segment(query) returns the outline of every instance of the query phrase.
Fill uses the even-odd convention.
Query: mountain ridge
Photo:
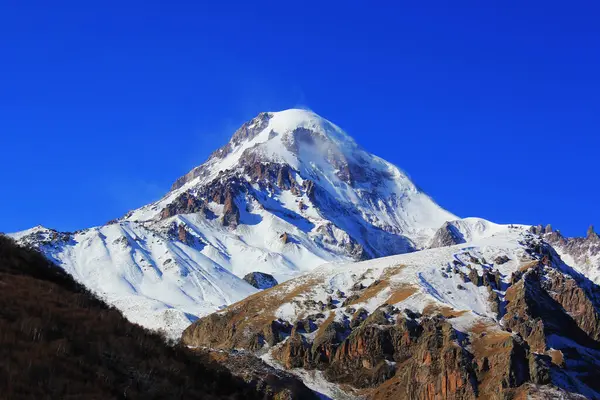
[[[252,296],[197,321],[184,331],[181,341],[190,346],[206,346],[226,351],[231,348],[242,349],[258,355],[271,364],[302,376],[308,386],[333,398],[409,399],[508,399],[512,398],[567,399],[600,398],[599,374],[600,354],[600,287],[566,264],[545,239],[525,226],[506,225],[494,227],[494,233],[461,243],[355,263],[329,265]]]
[[[120,310],[130,320],[195,348],[209,348],[210,357],[229,365],[240,374],[247,360],[260,364],[256,355],[276,369],[289,369],[314,390],[333,398],[438,398],[472,399],[484,395],[497,400],[528,395],[566,399],[600,396],[592,370],[600,365],[600,287],[600,238],[591,227],[584,238],[566,238],[549,226],[503,225],[477,218],[459,218],[440,207],[397,167],[363,149],[339,127],[309,111],[294,109],[261,114],[241,126],[226,145],[213,152],[207,161],[177,179],[165,197],[101,226],[73,232],[60,232],[38,226],[12,235],[20,244],[35,247],[95,293]]]
[[[241,126],[224,146],[212,153],[208,160],[175,181],[170,191],[157,201],[132,211],[105,225],[73,232],[59,232],[39,227],[11,235],[22,243],[35,246],[55,262],[108,301],[122,310],[127,317],[152,329],[165,329],[174,338],[194,319],[257,292],[241,278],[252,272],[271,274],[279,283],[309,271],[324,263],[373,258],[425,248],[441,223],[457,218],[440,207],[428,196],[417,188],[400,169],[363,149],[339,127],[308,110],[291,109],[286,111],[262,113]]]

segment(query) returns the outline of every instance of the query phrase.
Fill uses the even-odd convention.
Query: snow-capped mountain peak
[[[227,144],[216,151],[204,163],[177,180],[162,199],[133,211],[106,225],[70,234],[41,229],[13,235],[17,240],[35,245],[77,278],[123,310],[127,316],[137,322],[152,320],[151,327],[171,325],[174,331],[185,326],[190,320],[239,299],[257,290],[241,279],[246,275],[255,272],[270,274],[280,283],[330,262],[347,262],[409,252],[427,247],[444,222],[457,219],[416,187],[400,169],[363,149],[339,127],[308,110],[292,109],[278,112],[263,112],[241,126],[233,135]]]
[[[338,165],[346,158],[352,158],[358,147],[355,141],[337,126],[311,111],[300,109],[291,109],[278,112],[264,112],[242,125],[233,135],[227,144],[211,154],[206,163],[195,168],[175,183],[172,189],[176,189],[187,183],[211,180],[221,172],[233,169],[246,159],[253,157],[253,161],[272,162],[286,164],[295,169],[300,169],[305,164],[314,164],[322,166],[328,163]]]
[[[136,220],[147,220],[156,217],[167,205],[186,192],[197,197],[208,186],[222,185],[234,177],[254,183],[276,186],[283,191],[290,190],[303,208],[314,209],[311,216],[329,219],[328,213],[333,212],[337,214],[342,210],[347,214],[358,214],[361,219],[379,229],[402,235],[405,244],[400,245],[402,251],[424,247],[435,231],[443,222],[456,219],[454,215],[440,208],[425,194],[418,189],[403,171],[392,164],[366,151],[339,127],[310,111],[299,109],[291,109],[286,111],[261,113],[238,129],[227,144],[213,153],[205,163],[193,169],[176,181],[168,194],[158,202],[130,213],[126,218]],[[282,193],[269,193],[269,197],[277,197],[280,202]],[[370,256],[391,254],[388,250]]]
[[[288,152],[299,157],[298,148],[303,145],[315,147],[319,145],[328,148],[334,148],[339,151],[349,153],[358,147],[355,141],[337,126],[311,111],[300,109],[290,109],[282,111],[261,113],[256,117],[242,126],[232,137],[226,148],[230,146],[234,153],[239,154],[249,148],[268,143],[265,149],[266,155],[274,158],[281,157],[288,163],[294,161],[286,157]],[[221,151],[222,155],[227,151]]]

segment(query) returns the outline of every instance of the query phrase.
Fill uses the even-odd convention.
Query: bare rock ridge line
[[[531,227],[532,232],[543,235],[544,239],[554,247],[563,258],[568,258],[571,265],[575,267],[590,279],[596,282],[600,282],[600,237],[595,231],[593,225],[590,225],[584,237],[565,237],[557,230],[553,230],[551,226],[547,225],[545,229],[541,230],[541,225]]]

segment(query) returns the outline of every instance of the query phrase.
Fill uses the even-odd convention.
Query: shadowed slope
[[[84,398],[91,399],[125,398],[247,399],[270,398],[208,360],[206,356],[192,354],[184,347],[167,345],[160,336],[128,321],[116,310],[95,297],[61,269],[52,265],[40,253],[19,247],[10,239],[0,235],[0,397],[5,399],[48,398]]]

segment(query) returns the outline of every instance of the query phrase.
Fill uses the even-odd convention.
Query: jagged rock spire
[[[594,226],[592,225],[590,225],[587,231],[587,238],[590,239],[600,239],[600,238],[596,232],[595,233]]]

